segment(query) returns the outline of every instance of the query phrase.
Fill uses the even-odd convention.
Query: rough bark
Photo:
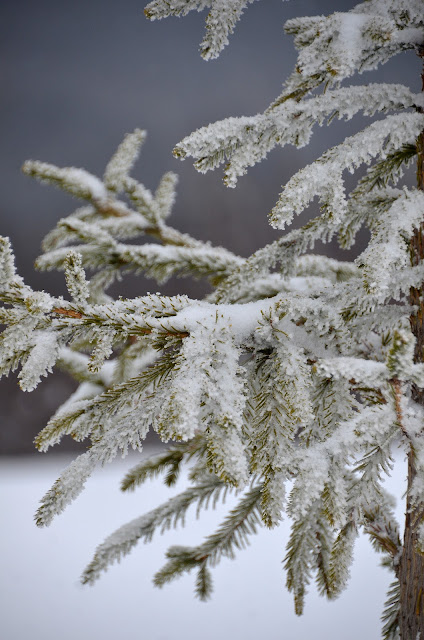
[[[423,640],[424,636],[424,556],[416,549],[417,529],[416,524],[423,516],[424,504],[412,509],[408,498],[407,505],[403,553],[399,569],[399,579],[401,588],[400,595],[400,634],[401,640]],[[415,475],[414,458],[413,451],[410,451],[408,459],[408,486],[409,488]]]
[[[401,640],[424,640],[424,555],[417,550],[417,527],[424,515],[424,502],[418,505],[412,506],[408,496],[405,523],[404,545],[403,552],[399,567],[400,595],[400,616],[399,623]],[[410,317],[411,328],[416,338],[415,355],[415,362],[424,362],[424,282],[419,289],[410,289],[410,303],[416,306],[417,310],[415,314]],[[424,258],[424,221],[411,238],[411,261],[413,265],[421,263]],[[417,140],[417,187],[424,191],[424,130]],[[411,446],[408,456],[408,494],[416,473],[413,447]],[[412,393],[415,401],[424,406],[424,390],[415,388]],[[419,51],[419,55],[424,59],[424,48]],[[424,68],[422,78],[422,89],[424,92]]]

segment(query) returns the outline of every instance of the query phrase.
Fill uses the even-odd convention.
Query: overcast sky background
[[[137,127],[148,129],[148,138],[133,174],[153,190],[163,172],[171,170],[180,174],[177,203],[170,224],[246,256],[278,235],[267,224],[267,217],[283,185],[294,172],[365,123],[362,118],[318,130],[311,145],[301,150],[290,148],[274,151],[266,161],[249,171],[234,190],[224,187],[221,170],[200,176],[188,161],[179,162],[170,153],[175,144],[194,129],[227,116],[251,115],[264,110],[278,94],[296,59],[291,37],[282,33],[285,20],[297,15],[311,15],[352,7],[354,2],[327,0],[264,0],[252,4],[241,19],[228,46],[216,61],[202,61],[197,48],[203,37],[205,13],[193,13],[182,19],[173,18],[151,23],[143,15],[144,0],[11,0],[0,3],[0,234],[11,236],[20,272],[33,287],[63,294],[63,274],[35,272],[32,265],[39,252],[41,240],[60,218],[72,212],[78,203],[51,187],[44,187],[19,172],[25,159],[37,159],[63,166],[82,166],[99,176],[125,133]],[[58,374],[44,381],[32,395],[19,392],[15,378],[0,382],[0,453],[31,452],[33,438],[57,406],[69,395],[73,383]],[[398,81],[420,90],[419,60],[410,52],[384,66],[377,74],[368,74],[355,81]],[[152,280],[130,278],[119,292],[124,295],[139,295],[159,288]],[[179,279],[162,287],[163,293],[185,292],[199,297],[205,286]],[[333,248],[333,254],[346,259],[348,255]]]

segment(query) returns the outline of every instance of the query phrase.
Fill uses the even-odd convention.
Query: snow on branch
[[[89,206],[81,207],[69,216],[60,220],[54,230],[47,235],[43,242],[44,253],[37,259],[37,268],[44,270],[64,268],[70,248],[81,256],[81,266],[99,271],[87,286],[91,300],[102,301],[107,299],[105,289],[123,273],[134,271],[155,279],[162,283],[174,275],[198,277],[208,277],[215,284],[242,263],[243,259],[227,250],[195,239],[168,226],[165,221],[170,215],[175,199],[177,176],[171,172],[164,174],[154,194],[129,175],[146,135],[144,131],[137,129],[125,137],[105,169],[104,182],[82,169],[60,168],[45,163],[28,162],[23,165],[24,172],[41,180],[55,185],[88,202]],[[149,235],[162,244],[123,245],[119,240],[125,238],[135,238]],[[116,198],[121,192],[134,209],[126,201]]]
[[[287,81],[280,101],[289,96],[300,97],[323,82],[334,84],[357,73],[375,69],[379,65],[388,61],[392,56],[408,49],[416,49],[424,40],[424,24],[420,0],[370,0],[359,4],[346,13],[336,12],[327,16],[321,16],[290,19],[285,25],[286,32],[294,36],[294,43],[299,52],[295,73]]]
[[[123,191],[126,179],[129,175],[131,170],[137,159],[142,145],[146,136],[146,132],[137,128],[133,133],[127,134],[108,164],[105,170],[104,177],[104,184],[109,189],[118,192]]]
[[[349,120],[356,114],[361,111],[368,116],[392,110],[403,110],[420,102],[421,97],[413,93],[406,86],[385,84],[373,84],[364,86],[339,88],[300,102],[292,99],[271,107],[262,114],[250,117],[229,118],[201,128],[182,140],[174,149],[174,155],[179,158],[194,157],[194,167],[202,174],[226,162],[224,180],[227,186],[236,187],[237,178],[246,173],[248,167],[252,166],[264,159],[273,148],[290,144],[300,148],[309,143],[315,123],[321,126],[326,122],[336,118]]]
[[[37,161],[27,161],[23,166],[23,172],[28,175],[34,177],[47,184],[51,184],[59,187],[68,192],[72,195],[82,199],[97,201],[101,201],[107,199],[107,191],[100,179],[94,176],[83,169],[73,167],[59,168],[50,164]]]
[[[93,584],[100,576],[101,572],[106,570],[113,562],[119,562],[121,558],[128,554],[139,541],[150,542],[157,528],[163,533],[172,527],[176,527],[180,524],[184,525],[185,516],[189,508],[197,502],[198,513],[202,507],[207,507],[212,497],[214,505],[221,495],[227,493],[223,482],[212,476],[208,482],[191,487],[150,512],[124,525],[112,534],[97,548],[93,559],[84,571],[81,580],[83,584]]]
[[[236,24],[246,7],[256,0],[173,0],[169,1],[159,0],[154,0],[146,6],[144,13],[148,19],[154,20],[172,16],[185,16],[192,10],[201,11],[208,8],[209,12],[206,21],[206,34],[200,46],[201,55],[206,60],[217,58],[229,41],[229,37],[233,32]]]
[[[352,172],[363,164],[370,164],[373,159],[377,157],[384,159],[390,153],[400,148],[403,144],[413,143],[424,126],[424,116],[420,113],[405,114],[389,116],[368,126],[362,131],[348,138],[341,144],[324,153],[317,161],[301,170],[292,177],[285,186],[270,216],[272,226],[283,229],[285,225],[291,222],[294,214],[303,211],[313,198],[318,196],[322,206],[329,209],[333,218],[338,221],[344,217],[347,207],[344,183],[342,177],[344,170]]]
[[[197,596],[205,600],[213,590],[210,569],[224,557],[232,558],[259,526],[274,527],[286,514],[293,522],[286,555],[287,586],[294,596],[296,612],[301,613],[307,588],[314,577],[320,593],[334,599],[347,583],[355,539],[361,527],[385,557],[385,563],[397,573],[402,550],[391,502],[382,485],[383,475],[391,471],[394,442],[413,452],[416,471],[408,496],[414,508],[422,504],[424,471],[423,410],[416,400],[424,387],[424,368],[413,323],[423,314],[420,302],[424,266],[410,257],[424,208],[423,191],[402,186],[404,169],[421,154],[424,100],[402,85],[339,86],[356,72],[373,69],[401,51],[417,49],[424,41],[422,0],[369,0],[344,13],[290,20],[286,26],[300,51],[296,68],[280,95],[264,113],[252,117],[232,118],[202,128],[176,145],[176,156],[192,156],[201,172],[226,162],[226,181],[229,186],[276,146],[308,144],[314,126],[361,114],[383,116],[294,175],[285,186],[269,220],[281,230],[317,196],[322,213],[245,259],[171,228],[167,222],[175,200],[177,177],[165,173],[154,192],[130,175],[146,134],[139,128],[126,136],[107,166],[102,180],[81,169],[28,161],[23,171],[86,201],[46,236],[37,267],[64,270],[69,297],[57,297],[30,288],[16,272],[9,240],[0,237],[0,376],[18,369],[21,388],[31,391],[56,365],[69,372],[80,385],[35,439],[42,452],[68,435],[78,441],[89,439],[89,449],[68,467],[44,497],[36,516],[38,526],[48,525],[80,492],[93,470],[132,448],[139,451],[150,428],[171,448],[130,470],[121,486],[126,491],[163,472],[167,486],[174,485],[184,463],[190,461],[190,487],[164,505],[118,529],[97,550],[82,579],[90,584],[112,563],[121,559],[138,543],[183,521],[190,504],[205,509],[232,488],[240,493],[238,502],[215,532],[197,547],[170,547],[165,565],[154,577],[158,587],[195,568]],[[145,10],[150,20],[208,8],[207,33],[201,46],[203,58],[217,57],[250,0],[153,0]],[[214,290],[203,300],[157,294],[113,300],[106,292],[112,282],[131,270],[162,282],[174,275],[208,278]],[[370,231],[370,238],[353,263],[304,253],[336,238],[342,247],[351,247],[362,225]],[[394,637],[398,604],[396,584],[385,609],[386,637]],[[365,165],[369,168],[348,196],[343,174]],[[419,545],[423,546],[424,528],[421,524]]]

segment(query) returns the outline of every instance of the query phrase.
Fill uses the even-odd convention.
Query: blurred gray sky
[[[268,160],[251,170],[234,191],[223,187],[221,172],[198,175],[187,160],[184,164],[172,158],[172,147],[183,137],[200,126],[228,116],[249,115],[262,111],[277,96],[296,59],[291,37],[283,35],[283,23],[291,17],[343,10],[356,4],[348,1],[264,0],[249,6],[229,44],[218,60],[206,63],[200,57],[197,47],[203,36],[205,13],[150,23],[143,17],[144,0],[11,0],[0,3],[0,233],[12,239],[19,271],[30,285],[56,293],[63,293],[63,276],[34,272],[32,265],[43,237],[59,218],[72,212],[77,203],[54,189],[44,187],[19,173],[22,163],[30,157],[63,166],[82,166],[100,176],[110,156],[125,133],[139,127],[147,129],[149,135],[134,175],[153,190],[163,172],[171,170],[180,174],[177,204],[170,224],[246,256],[278,235],[267,225],[267,214],[275,202],[282,185],[295,171],[364,123],[361,117],[348,124],[336,123],[328,129],[319,129],[310,146],[297,152],[291,148],[273,152]],[[32,439],[59,403],[65,399],[73,386],[67,379],[56,374],[28,396],[18,390],[15,378],[0,383],[0,453],[15,453],[33,450]],[[419,61],[411,52],[383,67],[380,72],[361,77],[360,82],[382,81],[401,82],[419,91]],[[202,287],[180,279],[161,288],[164,293],[186,292],[193,296],[202,295]],[[159,289],[154,282],[130,278],[121,294],[141,295],[146,291]]]

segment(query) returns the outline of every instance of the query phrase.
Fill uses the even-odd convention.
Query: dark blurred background
[[[280,92],[282,83],[291,71],[296,57],[291,38],[283,33],[283,22],[292,17],[341,11],[355,5],[347,0],[298,0],[291,2],[264,0],[252,4],[244,14],[228,46],[217,60],[206,63],[199,57],[198,46],[203,37],[205,13],[193,13],[183,19],[171,18],[150,24],[143,15],[144,0],[4,0],[0,4],[0,234],[11,237],[20,273],[31,286],[57,294],[64,293],[62,274],[38,273],[32,268],[43,237],[61,217],[72,212],[78,203],[50,187],[44,187],[21,174],[20,168],[25,159],[36,159],[64,166],[82,166],[99,176],[123,135],[138,126],[148,130],[148,138],[133,174],[152,190],[165,170],[179,173],[178,198],[170,224],[205,240],[210,240],[245,256],[278,236],[267,224],[267,215],[277,198],[282,185],[293,173],[328,148],[363,126],[365,121],[359,116],[350,123],[333,123],[331,127],[318,129],[311,145],[301,150],[290,148],[274,151],[269,159],[251,170],[234,191],[223,186],[221,171],[199,175],[188,161],[182,163],[172,158],[172,147],[194,129],[227,116],[250,115],[263,111]],[[49,377],[30,395],[19,391],[15,376],[0,382],[0,454],[33,452],[33,438],[74,387],[71,381],[59,373]],[[374,73],[355,79],[355,83],[376,81],[401,82],[420,90],[419,60],[410,52]],[[140,278],[127,278],[119,292],[128,296],[158,290],[156,283]],[[160,288],[165,293],[183,292],[198,297],[206,291],[204,285],[180,279]],[[316,249],[342,259],[351,259],[356,253],[341,251],[333,245]],[[67,439],[61,450],[80,446]],[[312,210],[295,223],[303,223]]]

